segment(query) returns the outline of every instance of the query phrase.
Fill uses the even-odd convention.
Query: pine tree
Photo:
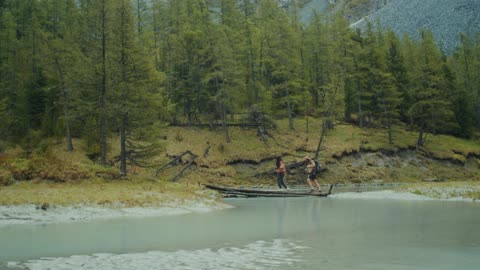
[[[117,105],[114,110],[119,119],[120,141],[120,170],[122,175],[127,175],[127,162],[128,160],[135,164],[137,162],[135,154],[138,154],[137,148],[140,148],[136,143],[142,135],[138,135],[138,130],[146,125],[148,120],[152,117],[152,97],[157,90],[160,80],[160,74],[156,73],[153,63],[149,61],[147,55],[140,45],[140,43],[135,34],[135,27],[133,15],[133,8],[129,0],[120,0],[115,4],[112,22],[113,26],[112,37],[114,41],[112,48],[112,59],[116,65],[112,75],[112,88],[114,92],[114,98]]]
[[[478,103],[480,102],[478,91],[476,91],[480,85],[480,80],[477,75],[480,69],[480,44],[475,44],[473,40],[467,36],[461,34],[461,44],[453,56],[449,64],[455,70],[455,74],[458,79],[455,82],[455,86],[450,87],[455,87],[456,91],[454,98],[454,110],[455,116],[460,128],[460,135],[467,138],[472,136],[476,120],[478,124],[479,118],[475,116],[475,111],[479,107]],[[452,71],[448,68],[446,74],[447,75],[453,76]]]
[[[85,122],[89,123],[94,121],[96,125],[85,127],[87,140],[90,148],[94,149],[93,152],[97,152],[96,148],[98,147],[99,162],[103,165],[107,165],[107,138],[109,130],[108,119],[111,119],[111,109],[112,105],[109,101],[110,91],[110,52],[113,43],[111,39],[112,24],[111,19],[111,12],[113,5],[113,1],[109,0],[99,0],[95,1],[81,0],[80,4],[82,20],[84,22],[82,32],[82,40],[80,44],[81,52],[85,55],[84,64],[80,77],[82,79],[81,84],[84,86],[82,107],[86,110],[83,117]],[[91,138],[94,134],[94,142],[92,145]],[[97,153],[92,154],[94,157]]]
[[[18,126],[13,123],[17,122],[17,111],[18,89],[16,88],[17,80],[16,54],[18,43],[16,37],[16,24],[15,19],[11,12],[3,6],[0,10],[0,93],[0,114],[2,121],[0,121],[0,136],[5,139],[9,139],[14,135],[20,135],[20,130],[18,130]]]
[[[415,101],[409,109],[409,113],[419,128],[419,133],[417,142],[417,146],[423,146],[425,141],[425,129],[436,134],[439,124],[447,122],[452,113],[449,101],[444,99],[441,94],[445,89],[445,83],[442,70],[442,56],[434,41],[433,36],[429,31],[423,30],[421,33],[422,39],[420,45],[420,65],[421,71],[415,79],[416,83],[416,89],[413,97]]]
[[[72,100],[74,95],[77,96],[79,89],[76,79],[78,74],[76,71],[80,63],[82,56],[78,47],[79,31],[77,25],[79,21],[78,11],[74,1],[52,0],[45,2],[46,14],[47,19],[43,27],[43,31],[42,40],[45,45],[42,52],[42,64],[45,76],[49,81],[50,88],[54,95],[50,111],[63,111],[63,124],[65,128],[66,146],[66,151],[73,151],[72,132],[71,128],[73,119],[72,110]],[[53,119],[53,122],[59,122],[58,119]],[[58,118],[58,114],[53,117]]]
[[[386,57],[387,71],[393,76],[395,87],[398,93],[400,100],[399,108],[400,120],[408,121],[407,112],[409,106],[406,104],[411,104],[411,99],[408,90],[409,80],[408,82],[407,70],[405,62],[405,58],[402,49],[402,45],[399,40],[395,33],[391,30],[387,30],[386,36],[387,42],[387,59]]]

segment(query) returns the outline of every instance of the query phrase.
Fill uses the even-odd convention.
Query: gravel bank
[[[178,202],[174,201],[162,207],[120,207],[122,206],[108,207],[87,205],[65,206],[49,206],[47,210],[41,210],[38,206],[30,204],[26,205],[0,206],[0,227],[5,226],[23,224],[44,224],[68,222],[85,221],[97,219],[104,219],[126,217],[149,217],[158,216],[177,215],[191,213],[198,213],[230,208],[231,206],[217,201],[204,199],[200,201]]]

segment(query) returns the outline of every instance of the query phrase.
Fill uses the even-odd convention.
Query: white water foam
[[[187,270],[200,269],[254,269],[258,270],[275,269],[287,265],[291,265],[302,260],[297,253],[301,249],[307,248],[290,241],[281,239],[276,239],[271,242],[259,241],[251,243],[242,247],[228,247],[215,250],[209,249],[191,250],[181,250],[174,252],[151,251],[143,253],[121,254],[111,254],[77,255],[67,257],[49,258],[42,258],[25,262],[9,262],[7,267],[12,268],[16,268],[38,270],[48,269],[52,270],[63,269],[101,269],[105,270],[116,269],[120,270],[149,269]]]

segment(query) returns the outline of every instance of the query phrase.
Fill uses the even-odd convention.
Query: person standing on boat
[[[307,182],[310,187],[310,192],[313,192],[314,190],[312,183],[313,182],[315,183],[317,187],[319,192],[321,192],[321,189],[319,184],[316,178],[316,166],[315,161],[310,158],[309,156],[305,156],[304,159],[306,163],[306,168],[308,176],[307,177]]]
[[[282,187],[286,189],[288,189],[284,182],[284,178],[286,174],[286,167],[281,157],[277,157],[276,162],[276,169],[277,179],[277,183],[280,189],[282,189]]]

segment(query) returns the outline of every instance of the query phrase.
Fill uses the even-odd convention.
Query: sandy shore
[[[386,190],[382,191],[360,192],[350,192],[333,194],[329,196],[330,198],[343,199],[363,199],[396,200],[419,201],[457,201],[476,202],[480,202],[480,201],[466,196],[471,190],[467,190],[463,193],[459,190],[451,189],[442,189],[438,188],[436,189],[424,189],[426,190],[413,189],[410,191]],[[458,194],[466,194],[464,196]]]
[[[161,207],[123,207],[118,205],[114,206],[85,205],[65,206],[49,206],[47,210],[43,210],[34,204],[7,206],[0,206],[0,227],[5,226],[23,224],[44,224],[68,222],[85,221],[97,219],[104,219],[126,217],[147,217],[177,215],[191,213],[198,213],[231,208],[230,205],[215,200],[203,199],[202,200],[183,202],[173,201]]]

